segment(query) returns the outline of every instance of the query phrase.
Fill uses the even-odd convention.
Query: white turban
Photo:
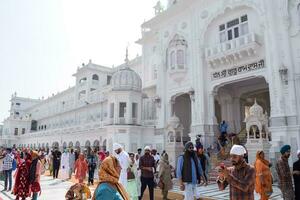
[[[121,148],[122,150],[122,145],[118,143],[114,143],[113,145],[113,149],[114,151]]]
[[[230,154],[241,156],[242,156],[247,153],[246,152],[246,151],[244,147],[240,145],[233,145],[230,151]]]
[[[147,150],[151,151],[151,148],[149,146],[145,146],[144,151]]]
[[[297,155],[300,155],[300,150],[297,150]]]

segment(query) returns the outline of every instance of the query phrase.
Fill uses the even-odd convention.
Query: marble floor
[[[52,177],[46,176],[42,176],[41,180],[41,184],[42,192],[40,198],[39,196],[39,200],[65,200],[64,195],[65,197],[66,192],[73,183],[68,181],[65,181],[58,179],[53,180]],[[223,191],[219,191],[216,184],[211,184],[205,187],[199,187],[200,193],[202,197],[206,199],[221,200],[229,200],[229,193],[228,189]],[[0,199],[7,200],[13,200],[16,198],[9,192],[0,192]],[[279,187],[274,186],[274,192],[272,196],[271,200],[278,200],[282,199],[280,196],[280,192],[278,188]],[[178,194],[182,194],[182,193],[177,186],[174,186],[173,192]],[[176,199],[179,200],[183,198],[177,197],[182,195],[171,195],[173,196],[178,196],[173,198],[172,199]],[[0,190],[4,189],[3,188],[3,182],[0,182]],[[255,200],[259,200],[259,195],[255,195]],[[92,187],[91,190],[93,194],[94,189]],[[160,194],[159,190],[156,193]],[[146,196],[144,199],[148,199]]]

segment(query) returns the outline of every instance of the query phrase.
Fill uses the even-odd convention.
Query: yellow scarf
[[[99,181],[98,188],[101,183],[108,183],[113,186],[115,186],[119,193],[120,193],[124,200],[130,200],[129,196],[122,184],[119,183],[119,176],[120,176],[116,169],[118,162],[117,158],[113,156],[108,156],[110,157],[105,158],[101,164],[101,166],[99,170]],[[93,199],[94,200],[96,200],[94,194]]]

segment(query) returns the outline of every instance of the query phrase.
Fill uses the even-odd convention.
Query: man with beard
[[[154,172],[156,169],[156,165],[154,157],[150,154],[151,149],[149,148],[151,147],[147,146],[144,149],[144,154],[139,160],[139,168],[141,171],[141,196],[138,198],[141,200],[143,196],[143,193],[148,185],[149,191],[150,200],[153,200],[154,198]]]
[[[125,189],[127,186],[127,169],[129,166],[129,162],[130,162],[128,153],[123,150],[122,145],[118,144],[119,143],[114,143],[113,145],[113,149],[115,153],[115,155],[119,162],[122,169],[120,174],[119,181],[124,187]]]
[[[61,157],[62,153],[57,149],[59,148],[55,148],[54,152],[52,153],[53,159],[53,179],[58,178],[59,169],[60,167]]]
[[[293,168],[293,174],[295,189],[295,198],[296,200],[300,200],[300,150],[297,151],[298,160],[295,163],[294,161]]]
[[[192,142],[187,142],[185,145],[185,150],[183,155],[179,156],[177,164],[177,168],[176,172],[180,185],[180,189],[184,192],[185,200],[189,200],[194,199],[195,196],[197,200],[200,199],[200,195],[198,191],[197,190],[197,184],[200,184],[202,174],[203,174],[200,161],[197,157],[195,152],[194,151],[194,146]]]
[[[278,175],[279,183],[279,187],[281,190],[283,199],[286,200],[294,200],[294,193],[293,188],[292,177],[290,169],[288,162],[288,160],[290,156],[290,152],[291,148],[290,145],[284,145],[280,150],[281,154],[282,154],[276,164],[276,170]]]
[[[217,180],[218,185],[220,190],[224,190],[227,185],[230,184],[230,200],[254,200],[255,178],[255,171],[254,167],[247,164],[244,159],[244,155],[246,151],[244,147],[240,145],[234,145],[231,149],[230,154],[230,158],[233,166],[228,168],[221,166],[219,176]]]

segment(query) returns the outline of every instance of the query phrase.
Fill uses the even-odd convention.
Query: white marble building
[[[158,150],[179,148],[181,139],[185,141],[194,140],[197,134],[204,134],[205,146],[209,146],[217,134],[217,124],[222,120],[227,120],[231,132],[240,133],[246,126],[244,121],[255,98],[268,116],[271,141],[271,153],[274,157],[283,143],[291,144],[295,161],[295,152],[300,146],[300,0],[169,0],[168,7],[163,9],[159,3],[155,7],[155,16],[141,25],[142,37],[136,42],[142,46],[142,56],[115,68],[110,68],[94,64],[90,62],[78,69],[74,76],[76,80],[75,86],[47,99],[39,100],[27,99],[12,95],[10,116],[4,120],[2,143],[19,146],[61,146],[97,146],[111,150],[113,142],[117,141],[123,144],[127,151],[134,151],[139,147],[150,145]]]

